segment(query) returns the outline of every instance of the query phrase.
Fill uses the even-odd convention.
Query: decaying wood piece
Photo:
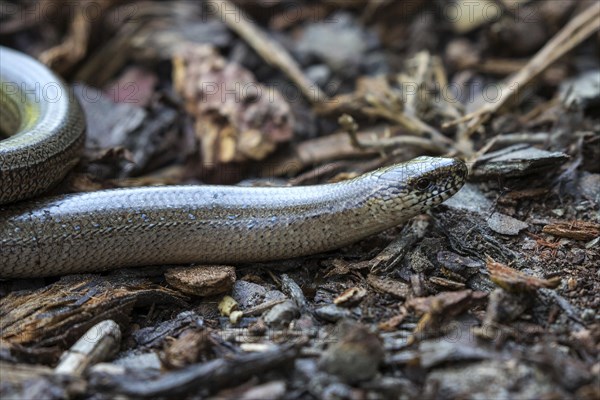
[[[588,241],[597,238],[600,234],[600,224],[586,221],[558,221],[544,226],[543,232],[555,236],[578,240]]]
[[[56,350],[70,345],[96,324],[107,319],[111,319],[123,325],[127,324],[133,307],[151,303],[171,303],[184,305],[184,297],[176,292],[141,279],[114,278],[110,279],[96,275],[71,275],[63,278],[56,283],[29,293],[12,293],[0,300],[0,325],[2,332],[2,339],[5,343],[25,345],[40,348],[57,346]]]
[[[205,265],[207,266],[184,267],[177,267],[169,269],[165,274],[165,278],[169,284],[186,294],[194,296],[208,296],[228,292],[232,287],[236,279],[235,272],[235,267],[222,265]]]
[[[486,265],[490,275],[490,279],[499,286],[508,291],[534,291],[540,288],[555,288],[561,283],[561,278],[541,279],[524,274],[501,263],[496,262],[489,256],[486,261]]]
[[[121,332],[119,327],[113,320],[105,320],[95,325],[86,332],[68,351],[63,354],[59,363],[53,371],[57,374],[61,374],[81,376],[86,371],[89,366],[114,356],[119,349],[121,338]]]
[[[406,85],[411,89],[402,89],[402,76],[398,75],[399,87],[392,86],[384,76],[373,77],[364,77],[358,80],[356,89],[353,93],[338,95],[329,102],[320,104],[316,111],[322,116],[335,116],[345,113],[355,117],[374,117],[381,118],[397,125],[406,131],[414,135],[421,136],[428,140],[433,142],[435,146],[442,147],[447,150],[451,144],[451,140],[443,135],[435,128],[421,119],[417,114],[417,110],[406,110],[405,102],[413,97],[403,92],[419,89],[413,85]]]
[[[468,122],[468,128],[461,131],[458,138],[459,144],[463,143],[466,149],[469,145],[469,137],[485,123],[496,113],[517,97],[527,86],[556,61],[600,29],[600,4],[593,2],[590,6],[566,24],[522,69],[507,78],[500,85],[500,97],[493,102],[482,102],[477,109],[473,112],[444,125],[448,127],[455,124]]]
[[[505,179],[525,176],[533,174],[546,173],[556,170],[570,158],[567,154],[560,152],[552,152],[531,147],[525,144],[519,144],[480,156],[472,165],[471,170],[471,176],[478,179],[487,179],[498,177]]]
[[[232,357],[224,357],[201,364],[195,364],[175,372],[167,373],[154,380],[143,379],[139,380],[125,375],[111,375],[99,373],[91,377],[91,383],[95,391],[109,395],[123,395],[138,398],[180,398],[186,395],[197,393],[212,393],[222,388],[236,386],[253,376],[266,373],[268,371],[286,367],[298,356],[298,348],[292,344],[260,353],[244,354]]]
[[[407,304],[409,308],[414,310],[418,315],[422,315],[417,325],[409,342],[414,342],[426,338],[439,336],[444,333],[442,329],[443,323],[454,317],[461,314],[466,310],[476,304],[480,303],[487,297],[487,293],[467,289],[462,291],[450,292],[442,292],[438,295],[426,297],[419,297],[409,300]]]

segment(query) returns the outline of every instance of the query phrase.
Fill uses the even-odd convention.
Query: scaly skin
[[[73,95],[58,77],[44,66],[32,58],[16,51],[0,46],[0,129],[4,134],[15,134],[0,143],[0,205],[27,198],[31,198],[46,191],[63,179],[67,172],[76,164],[84,142],[85,121],[79,105]]]
[[[216,263],[240,263],[291,258],[335,249],[399,224],[447,199],[463,186],[467,173],[464,163],[456,159],[421,157],[409,162],[379,169],[348,181],[325,185],[285,188],[260,188],[213,186],[180,186],[121,189],[72,194],[0,206],[0,278],[36,277],[105,270],[114,268],[157,264]],[[63,165],[75,159],[83,136],[83,119],[76,101],[67,101],[52,116],[46,112],[53,107],[43,103],[43,96],[38,112],[20,113],[20,130],[28,130],[23,139],[18,139],[22,133],[0,143],[0,204],[35,195],[42,190],[38,182],[47,158],[51,160],[47,171],[58,171],[58,159]],[[10,58],[20,54],[1,48],[1,76],[24,81],[15,67],[5,74],[6,59],[13,68],[19,62]],[[53,172],[54,182],[62,177],[66,171]],[[6,97],[3,102],[15,101],[13,97]],[[37,63],[29,58],[22,62]],[[39,121],[46,121],[43,130]],[[35,190],[23,191],[21,186]],[[32,106],[25,103],[23,110]]]

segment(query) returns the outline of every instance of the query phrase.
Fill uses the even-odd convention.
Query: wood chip
[[[410,287],[408,284],[395,280],[383,277],[373,274],[368,274],[367,281],[371,287],[380,292],[386,293],[398,298],[405,299],[410,295],[411,291]]]
[[[231,290],[236,280],[235,267],[229,266],[216,265],[212,266],[178,267],[167,270],[165,274],[165,278],[169,284],[186,294],[197,296],[209,296],[227,292]]]
[[[489,179],[501,176],[504,178],[525,176],[542,172],[546,172],[556,170],[562,163],[566,162],[569,158],[567,154],[560,152],[552,152],[521,144],[517,144],[479,157],[474,164],[470,176],[479,179]]]
[[[38,348],[54,348],[58,350],[74,343],[91,327],[102,321],[110,319],[125,327],[129,322],[129,316],[136,305],[174,303],[184,307],[183,295],[175,291],[155,285],[144,279],[102,276],[96,275],[68,275],[53,284],[32,292],[14,292],[0,300],[0,317],[2,332],[1,338],[5,343],[27,345]]]
[[[61,374],[81,376],[90,366],[110,358],[114,356],[119,349],[121,340],[121,331],[118,324],[111,320],[105,320],[91,327],[68,351],[64,353],[59,364],[55,368],[54,373]]]
[[[560,284],[561,280],[558,276],[547,280],[530,276],[493,260],[492,258],[488,257],[486,261],[486,265],[490,275],[490,279],[499,286],[508,291],[534,291],[540,288],[555,288]]]
[[[445,289],[452,290],[461,290],[465,288],[465,284],[461,282],[457,282],[452,280],[440,277],[432,277],[428,279],[432,283]]]
[[[205,330],[192,329],[188,329],[181,334],[177,339],[167,342],[165,348],[160,355],[163,365],[171,369],[179,369],[189,365],[197,363],[202,361],[206,361],[209,356],[212,356],[212,348],[213,344],[209,336]]]
[[[366,289],[359,287],[353,287],[348,289],[334,299],[334,304],[345,307],[349,307],[354,306],[361,302],[363,298],[367,295]]]
[[[385,331],[387,332],[396,330],[405,319],[408,315],[407,311],[405,307],[401,307],[399,314],[395,315],[387,320],[383,321],[378,324],[378,329],[381,331]]]
[[[443,324],[447,321],[461,314],[471,307],[478,303],[488,295],[484,292],[474,291],[466,290],[451,292],[443,292],[437,295],[428,297],[414,298],[407,302],[407,307],[422,315],[408,342],[413,343],[424,338],[438,336],[444,333],[443,328]]]
[[[587,221],[573,220],[575,221],[562,221],[549,224],[545,226],[542,231],[545,233],[555,236],[584,241],[588,241],[600,236],[600,224]]]
[[[449,317],[457,315],[461,313],[467,307],[472,304],[473,300],[478,300],[488,295],[482,292],[475,292],[468,289],[456,292],[443,292],[434,296],[414,298],[407,302],[407,306],[417,312],[417,314],[431,313],[440,314],[444,314]]]

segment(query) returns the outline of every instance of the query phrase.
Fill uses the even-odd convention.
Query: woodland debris
[[[429,278],[429,282],[440,287],[441,290],[460,290],[465,289],[466,285],[462,282],[452,281],[454,280],[434,276]]]
[[[165,341],[164,349],[160,354],[160,358],[163,365],[170,369],[179,369],[201,362],[206,362],[210,358],[214,357],[214,344],[210,338],[210,333],[204,329],[191,328],[184,331],[180,334],[178,338]]]
[[[508,291],[534,291],[540,288],[555,288],[559,285],[561,281],[560,277],[557,277],[549,279],[541,279],[529,276],[521,272],[495,261],[489,256],[486,261],[487,268],[490,274],[490,279],[499,286]]]
[[[473,331],[477,336],[491,340],[500,341],[504,339],[503,335],[507,334],[507,324],[515,320],[531,308],[534,303],[534,299],[529,292],[520,292],[518,293],[506,291],[500,288],[496,288],[490,293],[487,307],[485,317],[480,327],[476,327]]]
[[[153,72],[147,69],[139,67],[128,67],[123,73],[105,87],[104,92],[109,99],[116,103],[121,103],[134,104],[138,107],[149,107],[155,94],[155,88],[158,83],[158,76]]]
[[[254,24],[248,16],[244,15],[243,11],[227,0],[211,0],[208,3],[216,14],[234,31],[246,40],[268,63],[276,66],[282,70],[297,86],[306,98],[308,100],[313,103],[317,103],[329,100],[327,96],[321,89],[308,80],[296,63],[294,59],[289,55],[287,51],[276,42],[268,38],[268,36]]]
[[[186,311],[180,313],[173,318],[162,322],[160,324],[141,328],[133,333],[133,337],[138,344],[138,345],[151,348],[159,346],[170,337],[177,337],[179,334],[187,329],[194,328],[200,328],[204,326],[204,322],[203,317],[192,310]]]
[[[241,310],[251,309],[258,306],[264,302],[269,301],[285,299],[287,298],[285,294],[277,290],[269,290],[262,285],[248,281],[241,279],[243,280],[237,280],[234,285],[232,290],[231,295],[240,306]]]
[[[600,174],[583,173],[579,181],[579,189],[583,195],[591,201],[596,203],[600,203]]]
[[[105,93],[97,89],[80,84],[73,86],[74,95],[76,95],[86,114],[89,126],[86,132],[86,138],[91,148],[98,147],[105,148],[110,147],[125,146],[127,137],[140,127],[148,116],[147,111],[139,105],[134,103],[124,102],[118,103],[112,98]]]
[[[342,321],[338,325],[337,339],[328,348],[322,356],[319,363],[321,368],[327,372],[336,375],[345,381],[350,383],[368,380],[374,377],[383,358],[383,351],[381,341],[376,335],[372,333],[363,325],[356,323],[349,323]]]
[[[112,320],[105,320],[95,325],[66,352],[62,355],[58,365],[55,367],[54,372],[58,374],[64,374],[80,376],[92,365],[114,356],[119,349],[121,340],[121,331],[118,325]]]
[[[218,307],[220,314],[224,316],[228,316],[233,312],[237,311],[239,306],[239,304],[230,296],[224,296],[219,303]]]
[[[82,378],[69,375],[49,373],[50,368],[43,368],[37,365],[15,364],[0,361],[0,375],[2,378],[2,397],[10,399],[57,399],[74,398],[83,396],[89,387],[86,380]],[[50,393],[53,397],[49,397]]]
[[[219,266],[206,266],[184,267],[171,268],[165,272],[165,278],[169,284],[186,294],[197,296],[209,296],[224,293],[230,291],[236,279],[235,271],[235,267],[218,265]]]
[[[361,302],[367,294],[367,290],[361,287],[351,287],[339,295],[334,299],[334,304],[341,307],[351,307],[355,306]]]
[[[336,251],[284,261],[235,265],[239,277],[219,313],[219,298],[191,296],[169,289],[164,266],[119,270],[96,276],[70,276],[71,281],[41,278],[0,282],[0,331],[11,338],[0,343],[0,398],[208,398],[347,398],[351,399],[408,398],[598,398],[597,294],[600,290],[598,216],[600,193],[600,136],[598,132],[598,15],[595,0],[450,2],[341,0],[309,1],[121,2],[102,0],[100,14],[82,22],[78,8],[95,13],[95,2],[6,1],[0,6],[0,34],[3,44],[50,61],[66,82],[81,81],[74,91],[86,111],[88,136],[86,152],[73,177],[54,193],[147,185],[200,183],[291,186],[337,182],[380,167],[426,155],[464,158],[472,171],[464,188],[451,199],[413,220]],[[95,323],[113,317],[122,329],[123,343],[114,361],[94,364],[80,377],[53,373],[60,356]],[[241,97],[234,84],[262,92],[268,104],[248,90]],[[221,84],[226,91],[212,93],[209,83]],[[503,268],[486,268],[486,255]],[[205,276],[183,280],[206,283]],[[355,328],[351,336],[341,325]]]
[[[556,393],[559,397],[563,397],[567,394],[562,390],[553,389],[552,378],[543,373],[540,369],[532,366],[518,358],[508,360],[496,359],[485,359],[477,362],[457,363],[450,363],[435,369],[427,376],[425,384],[425,392],[432,395],[441,392],[450,397],[457,397],[464,393],[468,393],[483,399],[496,399],[506,395],[508,382],[513,382],[517,380],[523,383],[509,391],[511,396],[528,397],[532,393]],[[538,377],[533,380],[532,376]]]
[[[141,6],[147,14],[155,14],[150,18],[138,18],[134,21],[128,21],[129,25],[137,23],[139,27],[130,40],[131,51],[134,58],[144,61],[163,60],[170,60],[179,50],[179,45],[188,43],[205,44],[221,49],[225,48],[233,42],[233,35],[223,22],[211,17],[207,7],[201,7],[186,1],[173,0],[169,3],[157,2],[145,3]]]
[[[40,54],[40,61],[53,68],[64,72],[70,69],[84,57],[88,49],[92,28],[92,23],[100,21],[100,18],[91,18],[87,15],[86,2],[80,2],[69,5],[75,9],[69,11],[73,14],[69,29],[69,33],[63,42],[46,50]],[[96,11],[98,17],[102,16],[113,2],[109,0],[96,3]],[[32,13],[37,14],[35,8]]]
[[[328,116],[340,115],[346,112],[355,118],[359,116],[372,118],[378,117],[400,126],[402,130],[416,136],[422,136],[432,142],[431,146],[446,149],[451,141],[434,128],[411,113],[405,110],[405,102],[408,95],[403,95],[401,86],[394,86],[383,76],[376,77],[365,77],[358,80],[355,92],[348,94],[338,95],[329,102],[320,104],[317,110],[321,115]]]
[[[337,160],[355,157],[363,157],[379,153],[379,147],[370,147],[365,149],[361,149],[353,145],[352,140],[346,132],[341,132],[313,139],[307,140],[298,144],[291,153],[276,159],[265,167],[260,175],[268,177],[294,175],[306,168],[312,165],[322,164]],[[389,135],[390,131],[381,126],[367,131],[362,131],[357,133],[358,140],[362,143],[369,142],[375,142]]]
[[[293,122],[289,105],[276,88],[268,88],[257,81],[252,73],[239,64],[228,62],[212,46],[191,44],[181,45],[177,54],[173,59],[173,79],[175,88],[185,101],[186,111],[195,119],[194,128],[196,136],[201,146],[202,161],[204,166],[213,166],[234,161],[261,160],[274,151],[278,143],[286,142],[291,139]]]
[[[558,168],[563,163],[569,159],[568,155],[560,152],[551,152],[524,145],[516,145],[479,157],[475,162],[472,168],[472,176],[475,178],[488,179],[500,176],[504,178],[511,178],[524,176],[537,173],[547,173]]]
[[[407,307],[415,311],[421,317],[413,333],[411,341],[415,341],[423,338],[440,336],[443,332],[441,329],[444,323],[450,319],[456,317],[474,305],[479,303],[488,295],[483,292],[478,292],[467,289],[462,291],[450,292],[443,292],[434,296],[414,298],[407,301]]]
[[[521,190],[512,191],[505,194],[498,198],[498,203],[504,205],[514,205],[520,200],[527,199],[531,199],[542,198],[549,193],[550,189],[548,188],[541,187],[539,188],[529,188]]]
[[[437,253],[436,259],[440,266],[440,271],[447,276],[463,281],[482,270],[484,266],[484,262],[472,257],[465,257],[449,251],[441,251]]]
[[[2,328],[2,340],[8,343],[25,344],[36,347],[49,347],[56,346],[65,348],[75,342],[88,330],[101,321],[111,319],[120,324],[126,325],[134,306],[152,303],[161,304],[168,303],[181,305],[185,304],[181,295],[173,291],[151,283],[143,279],[125,279],[102,277],[95,275],[70,275],[62,278],[55,284],[27,293],[12,293],[0,300],[0,317]]]
[[[379,292],[389,294],[397,298],[405,299],[410,296],[411,291],[410,286],[403,282],[393,279],[387,278],[372,274],[368,274],[367,281],[372,288]]]
[[[258,305],[254,307],[245,309],[243,312],[244,316],[252,316],[259,315],[263,313],[276,305],[280,304],[286,301],[285,297],[280,299],[279,299],[267,301]]]
[[[399,313],[384,321],[378,324],[378,330],[385,332],[391,332],[397,330],[399,326],[403,323],[406,318],[408,314],[407,309],[401,305]]]
[[[238,396],[234,397],[242,400],[265,399],[278,399],[283,398],[286,392],[286,385],[285,381],[277,380],[262,384],[249,388]]]
[[[116,359],[111,363],[100,363],[90,367],[89,373],[102,370],[106,367],[113,370],[121,368],[124,371],[136,371],[148,373],[157,373],[161,371],[163,367],[158,353],[153,350],[146,352],[141,352],[136,354],[128,353],[120,358]]]
[[[492,359],[499,355],[472,340],[464,340],[462,335],[456,340],[426,340],[419,343],[420,365],[424,368],[432,368],[439,365],[477,360]],[[464,331],[466,338],[470,333]]]
[[[263,318],[267,326],[271,328],[278,329],[287,329],[292,321],[300,316],[300,311],[295,302],[290,300],[284,302],[276,305],[266,312]]]
[[[234,386],[254,376],[288,366],[298,356],[298,349],[294,346],[287,345],[260,353],[243,354],[228,358],[220,358],[205,363],[192,365],[177,371],[164,374],[153,380],[132,378],[132,377],[99,373],[92,376],[91,380],[94,390],[98,393],[103,393],[107,395],[122,395],[138,398],[178,398],[201,390],[206,393],[213,393],[221,388]]]
[[[560,96],[564,104],[570,107],[580,107],[584,109],[600,103],[600,69],[596,68],[580,74],[577,76],[562,83],[560,89]]]
[[[350,13],[338,12],[323,21],[308,25],[298,40],[296,47],[301,57],[316,57],[326,63],[334,73],[349,76],[355,76],[365,59],[364,54],[368,51],[369,43],[376,40],[373,34],[367,30],[352,17]]]
[[[169,107],[143,107],[132,98],[118,102],[119,96],[131,97],[134,92],[141,89],[143,82],[128,81],[123,88],[126,94],[120,94],[114,89],[109,93],[81,84],[73,85],[73,91],[85,111],[87,123],[86,140],[86,154],[89,164],[93,165],[95,178],[99,179],[128,177],[152,167],[152,162],[158,154],[164,161],[173,160],[178,156],[178,148],[172,143],[177,139],[170,129],[177,119],[177,112]],[[133,179],[127,182],[111,182],[115,186],[123,186],[127,183],[140,185],[139,181]],[[139,79],[150,81],[156,78],[146,76]],[[153,82],[145,82],[147,86]]]
[[[554,236],[583,241],[588,241],[596,238],[600,236],[600,224],[592,222],[575,220],[573,221],[558,221],[544,226],[542,231],[545,233],[550,234]]]
[[[412,246],[424,237],[430,225],[430,220],[422,218],[416,218],[403,226],[401,233],[398,238],[385,247],[379,254],[369,261],[369,265],[373,273],[385,272],[393,270],[396,266],[400,264]]]
[[[300,286],[287,274],[281,274],[281,287],[282,291],[292,299],[303,313],[310,312],[310,307],[308,302]]]
[[[466,246],[465,235],[479,235],[478,246],[485,248],[485,252],[510,259],[514,258],[514,252],[499,242],[492,236],[491,232],[507,235],[515,235],[527,227],[526,223],[503,213],[494,210],[494,205],[475,185],[468,183],[454,196],[442,205],[452,211],[452,219],[448,213],[436,215],[438,222],[448,227],[447,233],[459,248]],[[476,256],[480,255],[479,251],[470,250],[465,252],[471,256]],[[455,229],[450,229],[451,225]]]
[[[408,307],[414,310],[420,315],[427,313],[445,314],[446,317],[450,317],[455,316],[464,311],[465,307],[474,301],[476,302],[485,297],[485,293],[474,292],[470,290],[465,290],[458,292],[443,292],[434,296],[414,298],[409,300],[407,304]]]
[[[326,321],[331,322],[335,322],[351,317],[351,311],[345,308],[340,307],[335,304],[328,304],[323,306],[322,306],[315,309],[315,315],[320,318]]]
[[[500,13],[491,11],[489,10],[496,10],[497,5],[491,0],[483,0],[472,3],[468,0],[457,0],[453,5],[453,9],[456,13],[456,17],[451,19],[454,30],[460,33],[465,33],[473,30],[484,24],[492,23]]]
[[[527,229],[529,225],[526,223],[505,215],[501,213],[494,213],[488,218],[487,222],[488,226],[494,231],[501,234],[508,235],[517,235],[525,229]]]
[[[499,111],[518,96],[535,78],[552,64],[586,39],[600,29],[600,4],[592,2],[590,6],[566,24],[528,63],[525,67],[506,79],[500,85],[500,97],[492,102],[479,101],[479,107],[473,112],[450,123],[446,127],[459,123],[468,122],[468,128],[459,134],[459,142],[467,143],[471,135],[483,124],[489,120],[491,116]]]

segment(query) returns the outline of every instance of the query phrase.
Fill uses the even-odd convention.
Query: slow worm
[[[347,181],[315,186],[275,188],[255,188],[228,186],[169,186],[106,190],[41,198],[36,197],[60,181],[76,161],[84,140],[85,122],[79,105],[58,77],[32,58],[0,46],[0,106],[2,110],[0,128],[9,138],[0,142],[0,205],[0,250],[0,278],[35,277],[87,272],[143,265],[200,263],[205,264],[244,263],[291,258],[336,249],[397,225],[442,202],[461,188],[465,181],[467,170],[463,162],[450,158],[420,157],[409,162],[382,168]]]

